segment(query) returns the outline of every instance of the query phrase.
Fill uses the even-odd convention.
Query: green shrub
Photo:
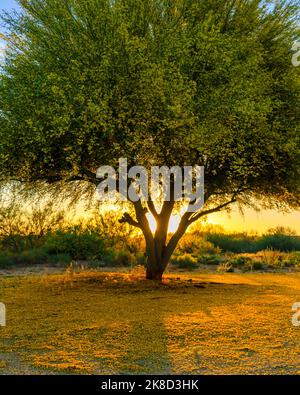
[[[220,252],[219,248],[214,246],[211,242],[207,241],[203,236],[203,235],[196,231],[195,232],[187,233],[183,236],[178,245],[177,250],[180,253],[185,253],[197,255],[204,254],[215,254]]]
[[[223,252],[246,253],[254,253],[262,250],[271,249],[284,252],[287,252],[300,250],[300,237],[295,235],[288,229],[280,227],[279,228],[271,229],[264,235],[260,237],[256,236],[251,236],[245,233],[232,233],[234,234],[219,233],[215,232],[206,234],[206,239],[215,246],[220,248]]]
[[[252,260],[250,259],[249,261],[245,263],[244,267],[242,269],[245,271],[262,270],[264,267],[263,263],[258,261]]]
[[[283,253],[279,251],[271,249],[266,249],[268,250],[258,251],[257,256],[261,258],[261,262],[267,266],[267,267],[274,268],[282,268],[284,265],[283,261],[284,259],[285,253]]]
[[[289,254],[288,254],[284,260],[284,266],[287,267],[295,267],[295,268],[300,266],[300,253],[298,252],[293,252]]]
[[[133,266],[133,265],[135,262],[135,258],[133,254],[126,250],[121,250],[116,252],[115,261],[118,267],[119,266],[127,266],[125,267]]]
[[[34,249],[30,250],[24,251],[23,252],[15,256],[19,262],[18,263],[26,265],[31,265],[44,264],[48,262],[48,256],[45,250],[43,249]]]
[[[198,268],[198,264],[197,259],[190,254],[186,253],[184,254],[175,256],[171,259],[171,263],[179,268],[191,270]]]
[[[115,264],[116,257],[116,253],[115,249],[111,247],[112,248],[106,248],[105,252],[102,258],[103,262],[103,266],[114,266]]]
[[[62,253],[57,253],[59,254],[54,254],[48,255],[48,263],[51,264],[68,264],[71,262],[72,258],[70,254]]]
[[[72,259],[82,260],[93,259],[99,259],[103,257],[105,248],[103,240],[97,234],[93,233],[80,233],[82,234],[70,233],[59,232],[48,236],[45,243],[44,247],[49,254],[69,254]]]
[[[105,253],[104,257],[103,258],[103,266],[127,266],[125,267],[133,266],[136,262],[135,256],[127,250],[117,250],[113,248],[108,248]]]
[[[146,253],[139,252],[135,254],[136,263],[134,263],[138,266],[146,266],[147,258],[145,254]]]
[[[36,235],[27,235],[11,234],[13,235],[2,236],[1,240],[0,241],[1,249],[6,250],[12,252],[19,253],[25,250],[33,249],[38,248],[40,247],[42,242],[42,238]]]
[[[244,256],[238,256],[229,260],[230,264],[235,268],[240,268],[246,265],[250,266],[253,262],[253,261],[250,257]]]
[[[275,234],[268,234],[261,237],[256,243],[256,251],[271,249],[284,252],[287,252],[300,250],[300,237],[284,234],[277,233]]]
[[[30,250],[24,251],[20,253],[14,253],[7,251],[0,253],[0,266],[2,267],[14,265],[35,265],[44,264],[48,262],[48,255],[44,249],[34,249]]]
[[[255,260],[248,256],[237,256],[232,258],[227,262],[232,265],[233,268],[237,268],[243,271],[246,271],[259,270],[263,269],[263,265],[262,262]]]
[[[300,252],[295,252],[293,253],[294,259],[294,265],[295,269],[299,270],[300,268]]]
[[[13,263],[14,265],[14,254],[13,254],[9,252],[0,252],[0,268],[5,268],[11,266]]]
[[[235,234],[215,233],[211,233],[206,235],[206,239],[210,242],[215,246],[220,248],[224,252],[232,252],[237,253],[250,252],[254,252],[256,248],[255,245],[255,238],[246,234]]]
[[[204,255],[200,257],[199,256],[198,262],[203,265],[219,265],[223,260],[221,256],[219,255]]]
[[[220,273],[229,273],[234,272],[234,268],[232,266],[229,262],[223,262],[225,263],[220,263],[217,268],[217,272]]]

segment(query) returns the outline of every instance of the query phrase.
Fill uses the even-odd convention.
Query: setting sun
[[[178,228],[181,217],[178,213],[177,215],[175,215],[171,216],[169,225],[168,230],[169,233],[174,233],[177,229]],[[151,213],[148,213],[147,216],[148,221],[152,232],[155,232],[157,225],[155,219]]]

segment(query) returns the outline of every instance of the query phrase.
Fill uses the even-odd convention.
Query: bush
[[[232,252],[236,253],[251,252],[255,252],[255,238],[244,234],[234,234],[216,233],[206,234],[206,239],[210,242],[215,246],[219,247],[223,252]]]
[[[227,262],[219,264],[218,269],[217,267],[217,272],[222,273],[227,273],[234,272],[234,268],[232,266],[229,262]]]
[[[300,267],[300,253],[298,252],[294,252],[289,254],[284,258],[284,266],[287,267],[293,267],[297,268]]]
[[[19,262],[18,263],[26,265],[33,265],[44,264],[48,262],[48,256],[45,250],[43,249],[34,249],[30,250],[24,251],[23,252],[15,256]]]
[[[190,254],[186,253],[184,254],[175,256],[171,259],[171,263],[179,268],[191,270],[198,268],[198,264],[197,259]]]
[[[108,250],[107,248],[105,255],[103,259],[104,266],[127,266],[125,267],[133,266],[136,262],[135,256],[133,254],[126,250],[117,250],[113,248],[109,248]]]
[[[136,265],[139,266],[143,266],[145,267],[147,262],[147,258],[145,254],[146,253],[139,252],[135,254],[136,258]]]
[[[286,235],[287,234],[282,234],[276,233],[278,234],[268,234],[261,237],[256,243],[256,247],[257,251],[271,249],[284,252],[288,252],[293,251],[300,250],[300,238],[296,236]]]
[[[293,253],[292,256],[292,261],[295,269],[299,270],[300,268],[300,253]]]
[[[121,250],[116,252],[115,263],[116,261],[117,266],[133,266],[134,262],[135,264],[135,259],[134,255],[130,253],[131,252],[125,250]]]
[[[296,236],[290,229],[279,227],[274,229],[270,229],[266,234],[260,237],[250,236],[244,233],[236,234],[217,233],[217,232],[206,234],[206,239],[214,245],[220,248],[223,252],[244,253],[254,253],[262,250],[271,249],[283,252],[287,252],[300,250],[300,237]]]
[[[177,250],[181,253],[185,253],[197,255],[204,254],[215,254],[219,252],[220,252],[219,248],[214,246],[211,242],[207,241],[199,232],[195,231],[196,232],[187,233],[183,236],[178,245]]]
[[[271,268],[293,268],[293,267],[297,268],[300,264],[300,253],[298,252],[286,253],[278,251],[275,251],[271,249],[267,249],[269,250],[263,250],[256,254],[261,258],[261,261]]]
[[[25,251],[19,253],[3,252],[0,253],[0,266],[3,267],[14,265],[35,265],[44,264],[48,262],[48,255],[44,249],[34,249]]]
[[[248,254],[251,256],[246,256],[244,255],[240,256],[236,256],[227,261],[235,268],[239,268],[243,271],[256,270],[263,270],[264,268],[281,269],[285,267],[291,268],[296,267],[300,264],[300,253],[295,252],[293,253],[286,253],[270,249],[258,252],[255,254]]]
[[[204,255],[200,257],[199,256],[198,262],[203,265],[219,265],[222,261],[223,260],[221,256],[219,255]]]
[[[105,251],[105,253],[102,258],[103,262],[103,266],[114,266],[115,264],[116,256],[116,252],[114,248],[107,248]]]
[[[262,270],[264,267],[264,265],[260,262],[254,260],[253,262],[252,260],[252,270]]]
[[[14,254],[7,252],[0,252],[0,268],[3,268],[11,266],[13,263],[14,265]]]
[[[250,257],[244,256],[238,256],[229,260],[229,263],[235,268],[240,268],[246,265],[251,265],[253,261]]]
[[[56,254],[52,254],[48,256],[48,263],[51,264],[69,264],[72,260],[72,258],[70,254],[60,253]]]
[[[283,262],[285,254],[281,253],[280,251],[276,251],[271,249],[261,251],[256,255],[260,256],[262,263],[263,263],[269,267],[274,268],[281,268],[284,266]]]
[[[244,267],[241,269],[245,271],[262,270],[264,267],[263,263],[255,260],[249,260],[249,261],[245,263]]]
[[[44,247],[49,254],[69,254],[72,259],[78,260],[99,259],[103,257],[105,249],[103,240],[97,234],[93,233],[80,233],[82,234],[70,233],[59,232],[48,236],[45,243]]]

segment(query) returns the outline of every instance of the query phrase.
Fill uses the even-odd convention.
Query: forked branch
[[[141,228],[140,224],[132,218],[132,216],[128,213],[124,213],[121,219],[119,219],[119,223],[128,223],[128,224],[138,228]]]

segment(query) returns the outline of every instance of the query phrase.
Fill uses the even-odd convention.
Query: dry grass
[[[131,274],[85,273],[31,277],[16,277],[2,279],[0,285],[0,301],[7,305],[7,327],[0,327],[0,373],[36,373],[43,374],[72,373],[93,374],[116,373],[145,373],[250,374],[299,374],[300,328],[291,325],[291,305],[300,299],[300,274],[198,274],[188,275],[180,274],[180,281],[173,275],[169,275],[164,285],[155,286],[139,279],[139,273]]]

